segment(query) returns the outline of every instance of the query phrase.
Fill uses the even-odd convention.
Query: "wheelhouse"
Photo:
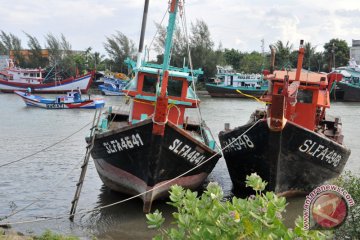
[[[123,90],[128,96],[133,97],[133,101],[129,121],[133,124],[153,116],[157,94],[160,91],[159,80],[162,74],[162,70],[148,67],[141,67],[137,74],[137,81],[131,81],[127,87]],[[187,72],[182,72],[173,69],[169,71],[169,77],[167,91],[167,95],[169,99],[167,110],[168,119],[167,120],[181,127],[184,123],[185,108],[196,108],[200,101],[190,86],[193,77]],[[198,72],[203,72],[200,70],[195,70]]]

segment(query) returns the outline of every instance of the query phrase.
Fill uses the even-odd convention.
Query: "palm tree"
[[[124,61],[127,57],[134,58],[136,53],[134,42],[121,32],[117,31],[117,34],[111,36],[106,38],[106,42],[104,43],[104,47],[106,51],[109,55],[114,64],[115,65],[111,66],[113,71],[124,72],[127,70],[127,66],[125,65]]]
[[[293,46],[293,45],[289,43],[289,41],[288,40],[284,46],[284,44],[280,39],[275,45],[276,50],[276,54],[275,65],[276,67],[281,69],[287,67],[293,67],[295,66],[291,66],[290,58]]]

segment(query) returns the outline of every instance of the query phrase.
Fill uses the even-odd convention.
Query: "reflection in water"
[[[156,230],[151,230],[147,228],[146,219],[145,215],[142,211],[142,201],[140,198],[136,198],[110,207],[104,208],[98,211],[86,215],[81,218],[81,225],[85,226],[89,229],[93,229],[92,234],[101,239],[149,239],[156,234]],[[110,190],[110,189],[103,185],[98,196],[97,207],[101,207],[124,200],[130,197],[130,196]],[[166,218],[170,218],[171,207],[167,205],[165,201],[155,201],[153,205],[153,210],[158,209],[163,212]]]

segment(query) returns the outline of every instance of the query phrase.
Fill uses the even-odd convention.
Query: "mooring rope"
[[[236,91],[242,95],[246,97],[254,99],[258,102],[264,104],[270,104],[267,102],[263,101],[260,99],[252,95],[243,93],[243,92],[238,89]]]
[[[11,164],[14,163],[18,162],[35,155],[48,149],[55,146],[56,145],[68,139],[82,130],[90,124],[92,122],[89,122],[81,128],[75,132],[53,144],[42,149],[36,152],[21,158],[4,164],[0,165],[0,167],[6,166]]]
[[[36,200],[23,207],[16,211],[15,211],[8,215],[0,217],[0,221],[2,221],[11,217],[23,211],[29,207],[42,200],[50,193],[52,193],[51,189],[53,190],[57,189],[57,188],[59,184],[63,184],[64,180],[76,169],[80,166],[83,160],[83,158],[77,163],[76,163],[72,169],[58,181],[57,182],[55,185],[50,188],[49,187],[50,191],[48,191],[35,198]]]
[[[82,130],[88,126],[92,122],[89,122],[78,130],[66,137],[44,148],[39,150],[34,153],[28,155],[16,160],[0,165],[0,168],[5,166],[10,165],[14,163],[19,162],[35,155],[53,147],[62,142],[68,139]]]
[[[57,219],[68,218],[71,216],[79,215],[81,214],[85,214],[97,211],[117,205],[131,200],[136,198],[153,191],[166,185],[172,182],[189,173],[198,168],[212,159],[216,156],[222,153],[222,151],[226,149],[232,145],[245,134],[258,124],[259,122],[263,120],[264,119],[260,119],[256,121],[256,122],[240,135],[227,145],[218,152],[211,156],[207,159],[195,166],[189,170],[181,174],[176,177],[165,182],[153,188],[146,191],[130,197],[111,204],[87,210],[80,211],[72,215],[68,214],[61,215],[52,217],[48,217],[40,219],[28,220],[13,222],[9,222],[1,223],[0,226],[3,225],[13,225],[31,223],[46,221],[55,220]]]

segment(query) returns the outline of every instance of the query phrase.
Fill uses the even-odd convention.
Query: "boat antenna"
[[[146,26],[148,10],[149,2],[149,0],[145,0],[143,15],[141,28],[141,32],[139,46],[137,58],[137,62],[136,67],[139,68],[141,64],[141,60],[143,58],[141,57],[143,49],[144,43],[145,30]]]

